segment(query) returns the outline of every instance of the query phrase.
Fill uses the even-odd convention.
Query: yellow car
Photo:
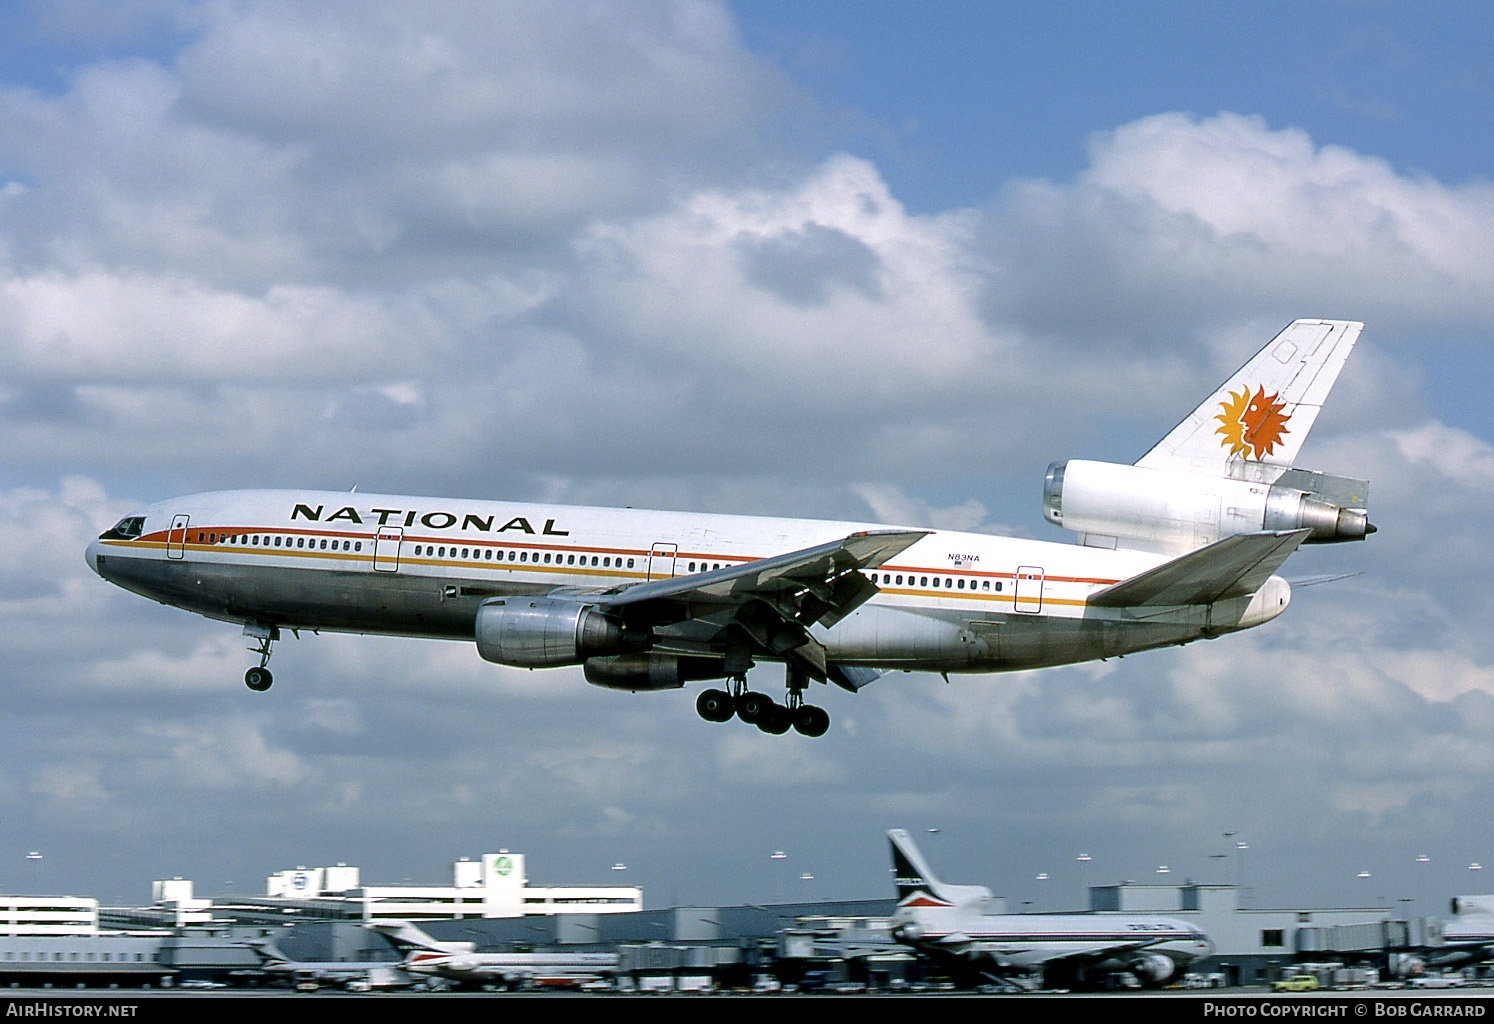
[[[1314,975],[1306,974],[1296,974],[1276,981],[1271,984],[1271,991],[1288,992],[1301,992],[1318,990],[1320,986],[1318,979]]]

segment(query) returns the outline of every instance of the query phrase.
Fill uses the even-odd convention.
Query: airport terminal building
[[[154,882],[151,906],[113,909],[83,897],[0,896],[0,985],[115,986],[202,984],[249,985],[266,982],[251,944],[269,938],[294,960],[398,962],[397,952],[367,924],[408,919],[439,941],[472,943],[479,951],[562,949],[618,952],[625,988],[743,988],[764,982],[894,988],[938,979],[938,970],[893,940],[887,923],[895,902],[888,899],[644,910],[642,890],[626,886],[530,886],[523,854],[502,851],[454,863],[450,885],[364,886],[356,866],[298,867],[269,875],[263,895],[198,898],[189,879]],[[1089,914],[1157,913],[1182,918],[1202,928],[1215,943],[1215,956],[1192,969],[1219,985],[1258,985],[1304,961],[1361,963],[1388,977],[1400,958],[1441,944],[1438,919],[1394,920],[1389,907],[1260,909],[1240,907],[1237,886],[1190,883],[1178,885],[1121,884],[1091,887]],[[990,909],[1005,912],[999,897]]]

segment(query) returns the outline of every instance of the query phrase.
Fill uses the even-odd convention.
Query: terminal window
[[[1261,944],[1268,947],[1280,947],[1284,946],[1284,930],[1280,929],[1267,929],[1262,931]]]

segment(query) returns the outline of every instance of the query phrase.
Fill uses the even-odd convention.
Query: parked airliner
[[[260,660],[244,676],[251,690],[269,689],[271,648],[284,631],[336,631],[464,640],[489,662],[528,668],[580,666],[591,684],[629,691],[669,690],[706,679],[726,682],[700,692],[696,709],[709,721],[740,719],[770,733],[824,734],[829,714],[804,699],[809,684],[830,682],[853,692],[892,670],[987,674],[1082,662],[1215,637],[1268,622],[1287,608],[1291,587],[1274,573],[1301,544],[1360,540],[1375,530],[1367,518],[1367,482],[1294,468],[1291,464],[1363,326],[1353,321],[1298,320],[1287,327],[1132,466],[1075,460],[1049,466],[1042,494],[1046,519],[1079,535],[1077,544],[878,524],[304,490],[223,491],[171,498],[127,516],[89,545],[86,561],[105,580],[161,602],[242,626]],[[764,661],[785,665],[785,703],[747,687],[747,670]]]
[[[990,912],[992,893],[983,886],[947,884],[937,879],[906,831],[895,829],[888,831],[898,903],[890,922],[894,939],[934,959],[957,975],[999,982],[1039,974],[1047,988],[1092,988],[1108,986],[1117,976],[1128,975],[1142,986],[1157,987],[1179,976],[1193,961],[1212,955],[1213,943],[1198,926],[1161,915],[1119,915],[1086,913],[1014,915]]]
[[[440,942],[408,921],[384,921],[368,925],[389,940],[405,957],[402,969],[414,975],[441,979],[459,987],[501,986],[512,989],[545,988],[569,988],[610,977],[618,971],[619,957],[615,952],[561,951],[476,952],[473,942]]]

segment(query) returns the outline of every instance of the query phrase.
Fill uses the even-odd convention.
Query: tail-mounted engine
[[[485,601],[479,607],[476,620],[476,643],[479,654],[485,660],[512,666],[531,668],[577,665],[594,656],[618,654],[641,647],[647,637],[635,637],[621,620],[582,602],[542,598],[503,598]]]
[[[1241,533],[1310,529],[1309,544],[1362,540],[1376,529],[1367,520],[1368,482],[1302,470],[1252,464],[1251,471],[1265,480],[1238,479],[1081,460],[1070,460],[1049,466],[1044,485],[1044,513],[1049,522],[1084,535],[1083,544],[1111,547],[1123,539],[1132,546],[1161,551],[1190,549]]]

